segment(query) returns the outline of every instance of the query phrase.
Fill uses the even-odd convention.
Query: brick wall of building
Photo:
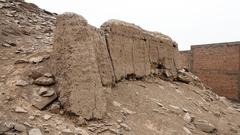
[[[184,66],[188,67],[194,73],[208,86],[214,89],[213,90],[213,91],[222,96],[224,96],[230,99],[235,100],[239,100],[240,102],[240,42],[231,42],[229,43],[219,43],[215,44],[197,45],[191,47],[191,51],[190,52],[186,54],[186,51],[180,53],[181,60],[180,64],[182,68]],[[187,58],[188,62],[185,62]]]
[[[191,56],[191,51],[180,51],[179,55],[180,53],[179,60],[180,58],[179,67],[181,68],[185,68],[190,69],[190,67],[191,63],[190,65],[191,58],[190,60]]]

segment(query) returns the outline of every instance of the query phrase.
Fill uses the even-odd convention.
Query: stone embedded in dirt
[[[41,110],[52,102],[57,98],[57,94],[55,92],[54,95],[50,97],[44,97],[36,95],[33,96],[32,102],[33,106],[34,106],[39,109]]]
[[[54,78],[53,74],[49,73],[45,73],[44,76],[50,78]]]
[[[11,47],[11,45],[6,43],[3,43],[2,46],[5,47]]]
[[[52,116],[53,115],[46,114],[43,116],[44,120],[49,120]]]
[[[128,125],[124,123],[120,123],[120,126],[124,128],[126,131],[130,131],[131,129]]]
[[[45,60],[50,58],[50,56],[48,55],[44,56],[39,56],[30,58],[29,61],[30,63],[37,64],[44,61]]]
[[[75,128],[75,132],[76,134],[85,135],[90,135],[86,132],[88,131],[82,130],[84,129],[77,127],[79,128]]]
[[[50,97],[54,95],[55,94],[55,90],[51,89],[47,89],[49,90],[44,94],[43,94],[40,96],[46,97]]]
[[[16,86],[27,86],[29,83],[23,80],[17,80],[16,82]]]
[[[23,108],[18,106],[18,107],[15,108],[15,112],[20,113],[27,113],[27,111]]]
[[[32,128],[34,129],[30,129],[28,133],[30,135],[43,135],[40,129],[38,128]]]
[[[40,96],[41,96],[45,94],[47,94],[48,90],[48,88],[42,87],[38,90],[39,97]]]
[[[4,121],[0,121],[0,134],[3,134],[11,129],[10,127],[9,129],[8,125],[7,127]]]
[[[20,60],[16,60],[14,64],[20,64],[29,63],[29,61],[25,59],[18,59]]]
[[[4,6],[1,2],[0,4],[0,8],[1,10]]]
[[[14,129],[20,132],[25,132],[27,130],[25,126],[22,124],[15,123],[14,125]]]
[[[217,128],[213,125],[207,121],[205,120],[196,120],[198,121],[194,121],[194,123],[195,127],[203,131],[203,132],[210,133],[216,133],[217,132]]]
[[[186,73],[180,72],[179,72],[177,77],[178,81],[180,81],[188,84],[189,83],[192,81],[192,78],[185,74]]]
[[[192,133],[188,128],[184,127],[183,128],[183,129],[186,133],[187,135],[191,135]]]
[[[126,108],[122,108],[122,112],[126,115],[129,115],[137,113]]]
[[[28,119],[33,120],[36,118],[33,116],[29,116]]]
[[[185,120],[188,124],[189,123],[193,121],[193,117],[188,113],[185,113],[184,118],[183,116],[184,122]]]
[[[42,76],[43,77],[40,77],[33,81],[34,84],[41,86],[49,86],[55,84],[55,80],[52,78],[50,78]]]
[[[120,102],[114,101],[112,102],[115,107],[120,107],[122,105],[119,103]]]
[[[61,107],[60,102],[54,102],[51,106],[50,108],[50,112],[53,113],[60,113],[60,109]]]
[[[0,2],[7,2],[7,0],[0,0]]]
[[[48,97],[50,97],[54,95],[55,94],[55,90],[51,88],[41,87],[38,91],[39,96]]]
[[[34,80],[35,80],[40,77],[45,75],[42,74],[42,73],[37,70],[33,70],[35,71],[32,71],[27,75]]]
[[[63,135],[75,135],[75,133],[69,129],[65,129],[60,133]]]

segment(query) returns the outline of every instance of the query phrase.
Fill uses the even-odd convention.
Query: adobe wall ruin
[[[195,74],[208,86],[212,87],[214,92],[218,93],[219,95],[224,96],[230,99],[240,101],[240,42],[231,42],[227,43],[221,43],[201,45],[196,45],[191,47],[191,51],[186,51],[180,52],[181,56],[181,67],[185,67],[189,69]]]
[[[106,111],[106,94],[113,85],[122,79],[127,78],[129,75],[137,78],[141,78],[153,74],[159,74],[162,68],[174,77],[177,73],[177,68],[176,70],[178,51],[177,44],[169,38],[169,37],[159,33],[146,31],[133,24],[115,20],[112,20],[105,23],[98,29],[88,24],[84,18],[78,15],[71,13],[66,13],[57,17],[57,22],[54,40],[54,50],[51,64],[52,71],[56,77],[57,81],[57,88],[60,94],[59,99],[67,112],[80,116],[86,119],[101,119]]]

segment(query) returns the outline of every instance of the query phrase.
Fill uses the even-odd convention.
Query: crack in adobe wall
[[[136,76],[141,77],[147,76],[154,72],[150,70],[157,70],[152,66],[154,63],[164,65],[172,72],[176,72],[177,68],[176,67],[175,57],[177,57],[177,45],[168,37],[158,33],[152,33],[136,27],[131,24],[115,20],[113,21],[106,22],[100,27],[105,33],[108,43],[108,48],[112,61],[116,77],[116,81],[120,80],[127,77],[129,75],[135,74]],[[132,57],[128,57],[133,61],[123,60],[126,55]],[[126,46],[131,46],[131,51],[126,50]],[[130,68],[129,65],[133,65]],[[126,64],[128,66],[126,69]],[[129,74],[129,70],[131,71]],[[161,54],[160,52],[161,49]]]

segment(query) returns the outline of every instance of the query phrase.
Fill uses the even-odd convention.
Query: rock
[[[45,73],[44,76],[50,78],[54,78],[53,74],[49,73]]]
[[[42,95],[44,97],[50,97],[54,95],[55,93],[56,92],[52,89],[50,89],[47,91],[48,92]]]
[[[188,128],[184,127],[183,128],[183,129],[186,133],[187,135],[191,135],[192,133]]]
[[[185,74],[186,73],[179,72],[177,77],[178,81],[180,81],[188,84],[189,83],[192,81],[192,78]]]
[[[204,86],[200,79],[196,76],[190,72],[185,69],[180,69],[182,70],[178,70],[177,75],[177,80],[184,83],[190,84],[190,83],[195,85],[196,86],[197,86],[203,89],[204,87]]]
[[[16,86],[27,86],[28,84],[29,83],[23,80],[17,80],[16,82]]]
[[[75,133],[69,129],[65,129],[61,132],[62,134],[63,135],[75,135]]]
[[[199,121],[194,121],[194,123],[195,127],[203,131],[203,132],[210,133],[216,133],[217,132],[217,128],[215,127],[213,126],[215,125],[213,125],[207,121],[205,120],[197,120]]]
[[[9,47],[7,48],[11,47],[11,45],[6,43],[3,43],[2,46],[5,47]]]
[[[18,59],[20,60],[16,60],[14,64],[20,64],[29,63],[29,61],[25,59]]]
[[[35,80],[40,77],[43,76],[44,76],[41,72],[37,71],[34,70],[33,72],[32,70],[28,76],[33,79]]]
[[[41,86],[49,86],[55,84],[55,80],[53,78],[43,77],[45,76],[41,77],[40,77],[33,81],[34,84]]]
[[[8,1],[6,0],[0,0],[0,2],[4,2],[4,3]]]
[[[0,8],[1,10],[4,6],[4,5],[0,3]]]
[[[14,125],[14,129],[20,132],[25,132],[26,131],[26,127],[22,124],[15,123]]]
[[[119,102],[115,101],[113,101],[113,105],[116,107],[120,107],[121,105]]]
[[[136,112],[130,110],[126,108],[124,108],[122,109],[124,114],[127,115],[135,114]]]
[[[53,115],[46,114],[43,116],[44,120],[49,120],[52,116]]]
[[[185,120],[188,124],[189,123],[193,121],[193,117],[192,116],[191,117],[189,113],[185,113],[184,118],[183,116],[184,122]]]
[[[50,56],[46,55],[47,56],[39,56],[30,58],[29,61],[30,63],[37,64],[44,61],[44,60],[49,59]]]
[[[30,130],[29,131],[29,135],[43,135],[40,129],[38,128],[34,128]]]
[[[83,117],[79,116],[77,120],[77,124],[81,126],[84,125],[88,124],[87,123],[87,122]]]
[[[2,121],[0,121],[0,134],[4,134],[6,132],[10,130],[10,128],[6,126],[6,124]]]
[[[167,78],[169,78],[173,76],[171,72],[168,70],[164,70],[163,73]]]
[[[11,46],[15,46],[18,45],[14,42],[10,41],[5,41],[6,43],[7,44]]]
[[[128,125],[124,123],[120,123],[120,126],[124,128],[126,131],[130,131],[131,129]]]
[[[55,90],[54,90],[51,88],[41,87],[38,92],[38,95],[44,97],[50,97],[54,95],[55,94]]]
[[[16,107],[15,110],[15,112],[20,113],[27,113],[27,112],[24,108],[20,107]]]
[[[38,95],[34,95],[33,100],[32,98],[32,102],[33,106],[34,106],[39,109],[41,110],[42,109],[48,105],[52,102],[57,98],[57,94],[55,92],[54,95],[50,97],[43,97]]]
[[[38,92],[39,96],[44,96],[42,95],[47,94],[48,90],[48,88],[42,87],[41,87]]]
[[[240,109],[234,109],[239,112],[240,112]]]
[[[88,132],[84,130],[78,127],[79,128],[75,128],[75,132],[76,134],[85,135],[90,135],[87,133]]]
[[[36,118],[33,116],[29,116],[28,119],[33,120]]]
[[[29,59],[29,62],[32,63],[36,64],[42,62],[43,61],[43,57],[39,56],[40,57],[34,57]]]
[[[56,102],[52,104],[50,108],[50,112],[55,113],[59,113],[60,111],[60,109],[61,107],[59,102]]]
[[[38,39],[42,39],[44,37],[38,36],[34,38]]]

